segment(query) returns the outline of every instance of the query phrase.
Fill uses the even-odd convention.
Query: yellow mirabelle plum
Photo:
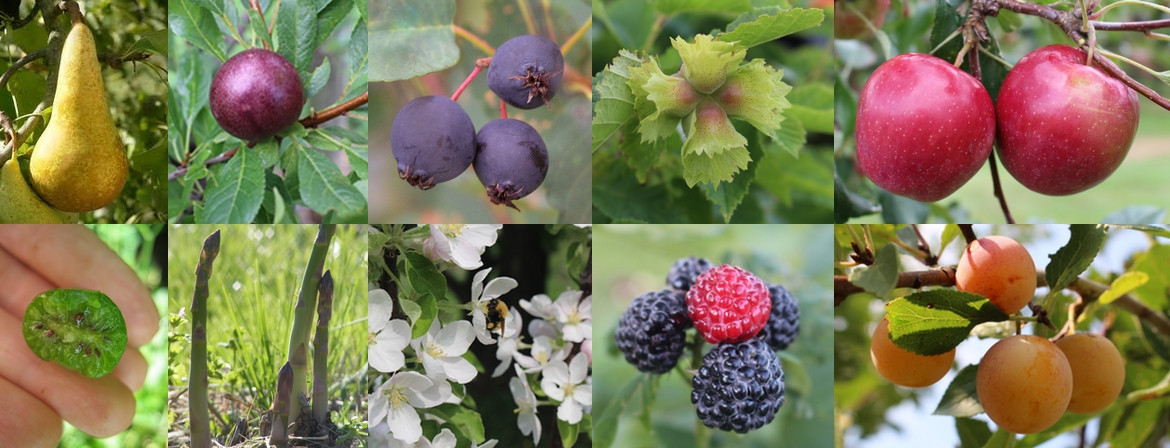
[[[1067,408],[1073,388],[1073,377],[1071,368],[1065,356],[1057,346],[1045,338],[1031,335],[1016,335],[1001,340],[990,348],[979,364],[976,380],[977,396],[987,416],[1001,428],[1015,433],[1030,434],[1045,430],[1057,422]]]
[[[1025,306],[1035,294],[1036,286],[1036,270],[1032,258],[1025,248],[1013,239],[1005,236],[987,236],[974,241],[964,250],[955,274],[956,286],[959,291],[978,294],[986,297],[1006,314],[1014,314]]]
[[[1092,334],[1078,333],[1061,338],[1056,344],[1067,358],[1071,368],[1073,379],[1072,395],[1067,411],[1079,413],[1093,413],[1108,407],[1119,395],[1125,379],[1125,371],[1124,360],[1116,347],[1105,337]]]
[[[871,342],[871,357],[876,368],[883,377],[892,383],[906,387],[925,387],[935,383],[948,372],[953,362],[955,354],[954,349],[942,354],[933,356],[926,356],[913,353],[895,345],[889,337],[888,320],[884,317],[875,329]]]

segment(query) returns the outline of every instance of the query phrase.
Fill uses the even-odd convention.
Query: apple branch
[[[940,269],[900,273],[896,284],[897,288],[921,288],[927,286],[937,286],[950,287],[955,286],[955,267],[944,267]],[[1163,335],[1170,336],[1170,317],[1145,305],[1130,293],[1126,293],[1115,300],[1112,305],[1130,313],[1152,326]],[[1110,286],[1083,278],[1077,277],[1065,288],[1080,295],[1082,301],[1086,304],[1096,301]],[[834,275],[834,302],[836,307],[849,295],[864,291],[864,289],[854,284],[844,275]],[[1044,270],[1037,270],[1037,287],[1047,286]]]
[[[1088,32],[1082,9],[1078,6],[1069,11],[1062,11],[1046,5],[1027,3],[1016,0],[973,0],[971,6],[971,14],[982,23],[982,16],[997,16],[1000,9],[1004,9],[1018,13],[1040,17],[1056,24],[1079,47],[1087,52],[1092,44],[1090,36],[1094,30],[1113,31],[1142,31],[1148,34],[1151,29],[1170,28],[1170,19],[1165,19],[1141,22],[1108,22],[1088,21]],[[1142,84],[1126,74],[1112,61],[1104,58],[1094,58],[1095,65],[1166,110],[1170,110],[1170,100],[1160,95],[1152,89]]]

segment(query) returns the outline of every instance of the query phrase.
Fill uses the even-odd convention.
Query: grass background
[[[140,348],[148,363],[148,371],[144,385],[135,395],[137,406],[131,427],[122,433],[107,439],[96,439],[66,423],[59,447],[138,447],[149,448],[166,446],[164,411],[166,407],[166,358],[165,331],[160,330],[148,344]],[[167,242],[165,228],[161,225],[90,225],[96,234],[129,265],[148,288],[161,315],[166,315],[167,292],[163,283],[166,269],[161,260],[152,258],[155,241],[164,246]]]
[[[249,428],[258,428],[260,414],[271,406],[278,370],[286,361],[296,299],[318,226],[307,225],[184,225],[171,227],[168,253],[170,301],[170,313],[177,313],[189,307],[193,292],[195,267],[203,240],[216,229],[221,229],[221,249],[209,281],[208,318],[209,381],[211,394],[235,396],[251,406],[239,411],[218,409],[231,425],[237,417],[249,420]],[[362,226],[339,226],[327,252],[324,269],[332,271],[335,282],[333,316],[330,325],[329,369],[332,375],[329,392],[333,421],[346,433],[360,438],[363,445],[366,410],[362,396],[367,349],[366,236]],[[183,319],[180,326],[170,330],[182,336],[170,348],[170,386],[186,389],[190,355],[190,323]],[[225,431],[213,411],[212,416],[213,436],[221,436]],[[184,404],[180,409],[172,408],[171,422],[187,411]],[[216,408],[218,400],[212,398],[211,405]],[[190,431],[184,423],[181,430]]]
[[[594,357],[596,415],[605,416],[616,400],[629,398],[618,392],[641,374],[621,356],[612,338],[618,319],[635,297],[649,291],[663,289],[668,270],[676,259],[693,255],[746,267],[767,282],[784,284],[801,304],[800,332],[796,340],[782,355],[786,377],[786,400],[772,423],[743,437],[713,429],[710,446],[756,447],[775,446],[783,439],[785,446],[831,446],[833,431],[832,307],[830,297],[832,231],[830,226],[798,225],[736,225],[732,226],[668,225],[594,225],[594,282],[595,292],[594,321],[600,343]],[[690,447],[697,445],[696,429],[702,426],[690,401],[691,386],[674,370],[660,378],[657,396],[647,407],[634,397],[619,420],[614,446],[629,447],[651,446]],[[595,424],[599,432],[607,422],[600,416]]]

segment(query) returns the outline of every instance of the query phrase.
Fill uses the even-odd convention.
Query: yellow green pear
[[[51,224],[73,222],[77,219],[71,217],[52,208],[38,197],[27,184],[14,156],[0,167],[0,224],[32,223],[37,224]]]
[[[30,160],[30,184],[40,197],[56,209],[69,212],[91,211],[105,206],[120,194],[127,176],[128,164],[123,145],[113,124],[107,103],[93,36],[85,23],[75,22],[64,42],[51,118],[35,147]]]

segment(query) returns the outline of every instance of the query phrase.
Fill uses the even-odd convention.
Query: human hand
[[[159,314],[147,289],[132,270],[90,230],[80,225],[0,225],[0,305],[0,433],[5,443],[24,447],[55,446],[61,438],[63,419],[84,432],[99,437],[110,437],[130,427],[135,411],[134,391],[142,388],[148,368],[145,358],[137,349],[148,342],[158,330]],[[37,294],[53,288],[76,288],[102,291],[118,305],[126,322],[129,346],[112,374],[94,379],[39,358],[28,347],[21,330],[25,309]]]

